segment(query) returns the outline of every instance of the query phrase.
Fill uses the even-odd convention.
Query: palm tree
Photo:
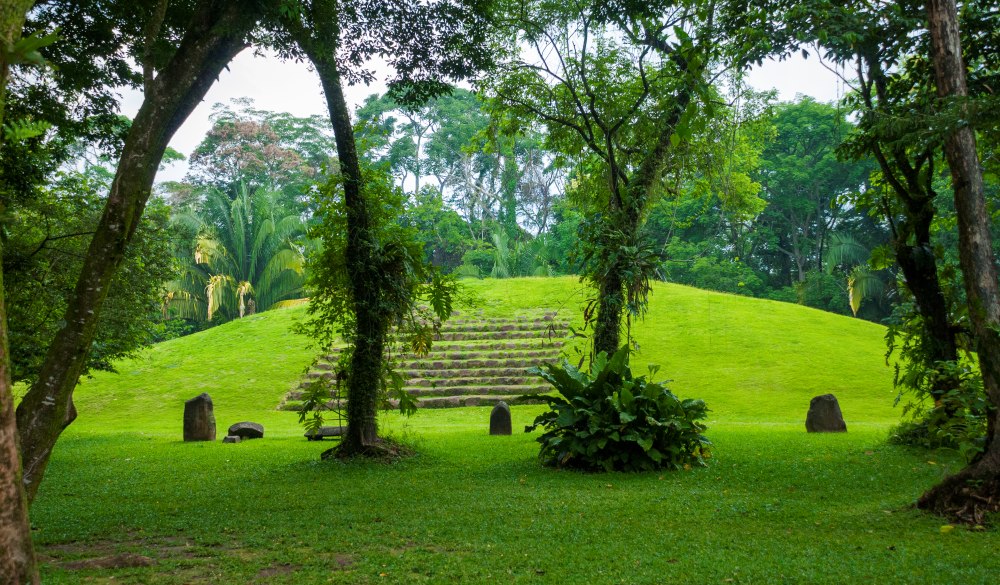
[[[175,310],[182,317],[210,321],[218,317],[228,320],[271,308],[285,301],[302,297],[304,278],[303,272],[306,223],[300,215],[282,210],[278,202],[279,192],[258,189],[251,194],[241,186],[232,200],[218,189],[210,191],[199,213],[182,215],[177,220],[188,225],[197,235],[181,277],[166,286],[165,306]]]
[[[848,301],[854,315],[857,316],[862,301],[866,299],[874,299],[886,293],[887,289],[886,282],[878,272],[871,269],[868,265],[868,261],[871,256],[871,250],[849,234],[834,233],[830,236],[830,241],[824,257],[824,263],[827,273],[831,274],[835,267],[842,266],[847,274],[847,285]]]

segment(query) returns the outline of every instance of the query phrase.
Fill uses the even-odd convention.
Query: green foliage
[[[415,228],[403,226],[398,220],[403,208],[404,194],[394,187],[385,172],[368,164],[362,167],[364,196],[380,203],[372,208],[367,245],[373,265],[365,274],[350,275],[347,262],[347,210],[345,205],[341,175],[334,176],[319,188],[318,214],[323,220],[311,229],[311,235],[323,242],[323,246],[309,258],[310,319],[296,330],[311,337],[322,347],[327,349],[342,342],[347,346],[340,351],[339,368],[347,376],[352,375],[352,354],[357,343],[357,306],[364,303],[376,326],[395,329],[395,349],[402,349],[404,343],[413,352],[426,353],[441,323],[451,315],[454,301],[460,296],[457,281],[425,262],[423,245],[416,237]],[[374,384],[378,402],[384,406],[391,399],[396,399],[402,412],[409,414],[415,412],[415,402],[402,388],[402,379],[394,370],[390,349],[389,358],[381,360],[377,379],[368,382]],[[314,426],[322,424],[321,397],[318,393],[312,409],[303,410],[302,421]]]
[[[301,216],[282,207],[280,193],[259,189],[253,192],[241,187],[232,200],[221,191],[210,189],[199,211],[183,213],[175,217],[180,229],[186,228],[189,239],[178,253],[184,262],[182,276],[166,285],[165,309],[183,318],[208,321],[238,318],[274,307],[278,302],[303,297],[304,273],[305,223]]]
[[[106,170],[89,167],[85,172],[69,171],[56,175],[49,186],[8,212],[4,219],[4,242],[3,267],[10,333],[13,381],[33,381],[64,316],[68,300],[72,296],[91,237],[103,210],[109,181]],[[155,339],[161,284],[175,275],[176,267],[170,253],[167,231],[168,209],[154,199],[149,205],[123,261],[99,318],[94,342],[89,349],[88,370],[112,370],[114,361],[132,355]]]
[[[3,136],[5,141],[18,142],[43,135],[47,130],[51,128],[51,124],[46,121],[36,121],[16,120],[3,124]]]
[[[963,354],[959,361],[931,360],[929,344],[934,342],[924,332],[924,320],[911,299],[907,298],[896,307],[893,320],[886,332],[886,359],[895,358],[893,383],[897,391],[896,404],[907,400],[903,408],[904,421],[890,433],[890,440],[898,443],[934,449],[941,448],[955,449],[968,461],[981,452],[985,445],[986,423],[991,409],[983,387],[982,375],[971,347],[971,340],[965,332],[956,339]],[[952,303],[952,319],[960,323],[968,321],[962,310],[965,306]],[[949,290],[947,296],[954,301],[954,292]],[[943,283],[957,278],[952,273]]]
[[[465,253],[475,245],[469,233],[468,226],[458,213],[446,205],[440,192],[432,188],[424,187],[407,205],[399,221],[405,227],[415,228],[415,236],[423,245],[425,260],[445,273],[449,273],[462,264]]]
[[[254,108],[251,98],[234,99],[233,107],[216,104],[211,115],[212,126],[190,157],[191,166],[187,180],[199,185],[208,185],[232,194],[242,187],[252,192],[260,189],[281,191],[291,211],[299,211],[309,190],[334,155],[334,142],[330,133],[328,120],[323,116],[300,117]]]
[[[708,411],[704,401],[696,399],[680,400],[661,384],[647,380],[645,376],[634,377],[628,363],[629,351],[626,346],[609,358],[602,352],[594,359],[589,372],[582,372],[565,361],[560,365],[546,364],[532,371],[552,384],[561,396],[542,396],[551,409],[538,416],[525,432],[541,427],[546,431],[536,440],[542,445],[539,457],[545,465],[607,471],[640,471],[688,468],[692,465],[705,465],[711,443],[702,433],[706,428],[702,422]],[[657,368],[650,367],[651,376]]]
[[[904,408],[905,420],[890,431],[889,440],[893,443],[932,449],[954,449],[968,462],[978,456],[985,447],[987,422],[990,411],[990,405],[983,388],[981,376],[975,364],[947,362],[939,362],[933,371],[921,371],[924,376],[943,376],[950,380],[961,380],[960,385],[940,395],[938,402],[929,404],[925,401],[908,403]]]

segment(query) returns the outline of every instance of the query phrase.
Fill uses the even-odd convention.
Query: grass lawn
[[[304,441],[294,413],[273,410],[311,359],[306,340],[288,333],[288,325],[305,314],[302,308],[264,314],[153,348],[139,359],[122,363],[119,375],[98,375],[82,384],[75,395],[80,417],[61,438],[31,514],[45,583],[105,582],[124,583],[513,583],[996,583],[1000,572],[997,531],[941,530],[942,521],[909,509],[919,493],[961,463],[947,453],[929,453],[884,445],[885,430],[898,419],[879,326],[794,306],[658,284],[647,320],[635,331],[643,352],[634,363],[656,362],[678,396],[705,398],[712,410],[708,435],[716,444],[709,467],[685,472],[634,474],[586,474],[540,468],[534,435],[487,436],[488,407],[422,411],[411,419],[385,414],[383,428],[414,445],[419,455],[395,464],[319,462],[325,444]],[[560,308],[575,317],[586,296],[574,278],[473,282],[485,314],[511,314],[525,308]],[[212,395],[220,437],[231,423],[251,419],[265,425],[265,439],[236,445],[180,442],[183,401],[204,391]],[[850,430],[846,435],[807,435],[803,416],[811,396],[827,392],[838,395]],[[513,407],[515,431],[531,421],[541,406]]]

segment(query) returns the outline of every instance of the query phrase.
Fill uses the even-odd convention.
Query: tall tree
[[[3,273],[0,267],[0,574],[5,582],[15,584],[39,582],[28,516],[27,494],[22,482],[22,469],[14,408],[11,375],[11,363],[8,340],[7,311],[3,291]],[[33,0],[19,0],[0,4],[0,130],[3,126],[6,101],[6,90],[12,62],[18,60],[18,48],[23,58],[24,44],[19,45],[26,14],[33,4]],[[7,210],[0,206],[0,215]]]
[[[229,0],[213,0],[197,4],[180,28],[164,27],[168,3],[162,1],[146,5],[144,34],[136,49],[143,68],[144,100],[128,133],[102,217],[89,246],[74,293],[68,304],[63,326],[53,339],[37,380],[28,391],[17,409],[17,422],[20,439],[25,483],[30,501],[35,495],[59,435],[76,417],[72,395],[86,360],[103,304],[126,247],[134,234],[150,194],[159,162],[171,137],[204,96],[221,71],[247,44],[247,36],[255,25],[262,8],[259,4]],[[88,5],[92,10],[101,11],[101,6]]]
[[[821,1],[794,6],[786,13],[791,22],[812,39],[818,39],[832,60],[852,67],[857,77],[857,91],[846,100],[859,117],[857,129],[846,141],[841,152],[856,158],[870,157],[879,165],[874,188],[861,193],[855,200],[865,208],[878,210],[889,226],[894,256],[919,311],[921,329],[917,349],[905,368],[919,368],[930,382],[929,394],[938,401],[961,383],[952,369],[940,367],[944,364],[954,364],[959,357],[958,327],[952,318],[939,276],[939,267],[932,240],[932,228],[936,212],[936,163],[940,162],[941,140],[926,130],[932,114],[930,76],[927,66],[927,34],[914,34],[914,23],[921,20],[921,3],[917,1],[847,5]]]
[[[187,180],[196,184],[213,186],[235,197],[239,185],[243,185],[251,192],[261,189],[281,190],[291,200],[304,200],[308,190],[331,161],[335,147],[326,122],[321,116],[302,118],[288,114],[255,109],[250,98],[241,98],[228,105],[216,104],[211,115],[212,127],[190,157],[190,170]]]
[[[776,139],[763,151],[759,176],[768,205],[758,221],[767,226],[775,237],[773,251],[788,257],[792,268],[787,284],[805,282],[808,270],[823,271],[822,261],[828,238],[845,210],[843,202],[846,195],[863,189],[870,168],[864,164],[854,164],[837,160],[836,149],[853,127],[846,119],[845,112],[839,108],[805,98],[796,102],[777,106],[774,121],[776,128]]]
[[[393,2],[354,3],[335,0],[314,0],[283,7],[277,16],[294,44],[285,50],[308,57],[321,79],[336,142],[346,214],[346,245],[343,256],[350,287],[350,302],[354,326],[351,360],[347,374],[348,428],[338,451],[343,455],[380,453],[377,421],[378,391],[390,321],[398,307],[413,301],[396,298],[396,292],[412,290],[403,283],[407,263],[399,246],[377,239],[378,186],[367,182],[362,170],[342,83],[365,76],[364,65],[373,54],[391,55],[389,64],[398,75],[391,84],[404,89],[396,97],[403,103],[416,104],[447,90],[446,79],[464,76],[489,57],[483,48],[482,12],[486,6],[476,2],[397,3]]]
[[[949,477],[923,495],[917,506],[970,523],[982,524],[986,513],[1000,510],[1000,357],[1000,290],[990,230],[990,217],[986,209],[982,173],[978,158],[975,131],[964,122],[946,133],[944,149],[950,170],[959,225],[959,251],[978,359],[987,396],[992,407],[987,424],[986,446],[980,456],[960,472]],[[959,120],[967,120],[971,114],[966,69],[963,57],[957,8],[954,0],[928,0],[926,4],[927,21],[931,39],[933,69],[939,107],[954,108]]]
[[[715,56],[714,4],[691,2],[658,2],[653,6],[616,6],[577,4],[569,6],[527,0],[513,4],[507,19],[512,23],[513,55],[490,90],[511,109],[514,117],[532,119],[546,125],[549,146],[581,161],[581,178],[594,195],[591,219],[586,223],[582,238],[588,259],[586,273],[596,290],[593,351],[613,354],[619,349],[623,318],[643,314],[655,262],[641,229],[651,204],[662,189],[660,179],[671,156],[692,133],[699,95],[706,95],[708,68]]]

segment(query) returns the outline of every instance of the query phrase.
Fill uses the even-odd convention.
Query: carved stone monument
[[[512,425],[510,407],[504,402],[500,400],[493,409],[490,416],[490,435],[512,435]]]
[[[206,392],[185,402],[183,421],[183,438],[184,442],[193,441],[214,441],[216,437],[216,425],[212,400]]]
[[[808,432],[846,432],[847,428],[838,402],[834,394],[826,394],[812,398],[806,420],[806,428]]]

